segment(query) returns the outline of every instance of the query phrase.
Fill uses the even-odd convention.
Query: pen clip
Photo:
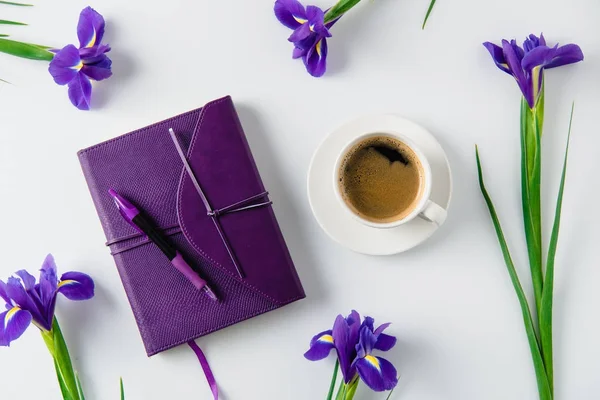
[[[140,211],[134,206],[126,199],[120,195],[113,189],[109,189],[109,193],[123,218],[137,231],[146,237],[145,231],[144,233],[133,221],[136,216],[140,214]]]

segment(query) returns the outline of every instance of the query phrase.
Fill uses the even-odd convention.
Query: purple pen
[[[200,277],[187,263],[182,256],[150,222],[144,218],[142,213],[126,199],[117,193],[114,189],[110,189],[109,192],[124,219],[137,230],[148,237],[165,255],[170,261],[172,265],[186,277],[198,290],[202,290],[205,294],[216,302],[218,299],[205,280]]]

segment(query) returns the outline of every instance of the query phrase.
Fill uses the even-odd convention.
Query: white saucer
[[[393,114],[363,117],[347,123],[327,136],[314,153],[308,173],[308,197],[314,216],[321,227],[332,239],[356,252],[373,255],[389,255],[404,252],[422,243],[434,234],[438,228],[435,224],[418,218],[398,227],[389,229],[381,229],[369,227],[356,220],[339,202],[334,191],[333,174],[337,158],[344,147],[350,142],[362,134],[376,132],[396,132],[404,134],[420,148],[430,163],[432,171],[432,187],[431,200],[448,210],[452,192],[452,178],[448,159],[443,149],[433,135],[418,125]]]

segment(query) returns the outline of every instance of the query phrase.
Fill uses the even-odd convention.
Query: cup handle
[[[447,215],[447,211],[443,208],[437,204],[429,200],[423,210],[418,216],[423,219],[433,223],[439,227],[445,222]]]

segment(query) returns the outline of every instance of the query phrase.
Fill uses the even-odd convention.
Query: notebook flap
[[[186,238],[196,251],[228,274],[277,303],[285,303],[304,295],[287,248],[270,205],[257,207],[218,216],[210,216],[200,195],[188,173],[184,171],[181,177],[177,198],[177,209],[180,226]],[[263,185],[230,96],[206,104],[199,116],[187,153],[188,162],[212,210],[219,210],[266,192]],[[222,232],[244,277],[241,277],[213,218],[217,218]],[[255,203],[263,203],[268,200],[266,194]]]

